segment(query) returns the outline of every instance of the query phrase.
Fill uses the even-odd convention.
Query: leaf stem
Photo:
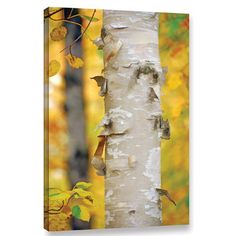
[[[82,24],[81,24],[77,22],[71,21],[67,19],[55,19],[50,17],[51,20],[56,21],[60,21],[76,25],[81,27],[85,36],[88,37],[88,38],[91,42],[92,40],[89,36],[85,31],[86,31]],[[66,48],[62,49],[59,53],[60,53],[69,47],[68,45]],[[72,44],[74,42],[73,40]]]
[[[71,44],[67,46],[58,53],[60,53],[69,48],[69,52],[73,57],[72,52],[72,48],[75,43],[81,38],[85,35],[89,38],[90,41],[92,41],[88,35],[87,36],[86,32],[90,25],[93,20],[94,16],[96,12],[96,9],[94,9],[91,17],[89,22],[86,27],[85,29],[82,25],[82,24],[69,20],[78,16],[80,16],[80,14],[76,14],[72,16],[71,16],[73,9],[71,10],[69,16],[65,19],[66,18],[55,19],[51,17],[54,14],[64,9],[62,8],[46,16],[47,17],[54,21],[60,21],[76,25],[81,27],[82,31],[83,31]]]
[[[56,209],[50,209],[47,211],[45,211],[45,213],[54,214],[59,214],[61,210],[64,206],[64,199],[62,202],[62,206],[60,208]],[[51,211],[55,211],[56,212],[51,212]]]
[[[69,15],[67,18],[68,20],[70,18],[73,12],[74,8],[71,8]]]

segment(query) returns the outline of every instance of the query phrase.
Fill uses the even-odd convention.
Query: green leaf
[[[75,218],[80,219],[81,215],[81,210],[79,206],[74,206],[72,209],[72,214]]]
[[[81,198],[79,194],[75,192],[73,196],[75,199]]]
[[[49,196],[50,200],[67,201],[71,195],[70,193],[66,192],[62,192],[60,193],[53,193],[49,194]]]
[[[49,198],[50,197],[56,196],[61,194],[59,193],[52,193],[54,194],[49,194]]]
[[[76,183],[76,184],[74,188],[80,188],[84,190],[85,190],[92,186],[92,184],[91,183],[83,182],[80,182]]]
[[[94,17],[92,18],[89,16],[85,15],[81,15],[81,18],[83,18],[89,21],[95,22],[99,21],[99,19]]]
[[[48,195],[49,197],[53,197],[59,195],[60,193],[64,193],[63,192],[61,189],[55,188],[49,188],[48,191]]]

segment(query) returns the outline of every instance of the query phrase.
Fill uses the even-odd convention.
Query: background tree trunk
[[[120,227],[155,226],[160,225],[162,218],[160,197],[155,188],[160,188],[161,183],[160,168],[160,126],[161,118],[160,95],[160,90],[162,70],[160,63],[158,44],[158,15],[154,13],[104,10],[104,27],[102,31],[102,38],[104,42],[104,59],[105,63],[104,76],[107,82],[107,93],[105,96],[105,110],[106,114],[102,122],[108,134],[105,153],[106,161],[106,169],[105,184],[106,194],[105,198],[106,220],[106,228]]]
[[[82,70],[78,70],[73,68],[67,64],[66,69],[65,75],[66,87],[66,100],[65,109],[67,113],[69,136],[69,149],[70,153],[69,164],[69,172],[71,184],[73,186],[79,181],[87,181],[88,163],[88,153],[86,139],[85,131],[85,127],[83,89]],[[69,23],[64,23],[68,30],[68,34],[66,38],[66,45],[70,45],[81,33],[81,29],[77,26]],[[73,48],[73,54],[79,57],[82,57],[82,49],[81,40],[77,41]],[[64,13],[65,17],[67,17],[71,11],[71,8],[65,8]],[[77,23],[82,24],[81,18],[77,18],[77,19],[72,20]],[[79,13],[77,9],[73,9],[73,14],[77,14]]]
[[[77,70],[73,68],[67,64],[65,73],[66,89],[66,96],[65,109],[67,113],[67,119],[69,135],[69,177],[72,188],[77,182],[84,181],[88,181],[88,153],[85,132],[84,104],[83,93],[83,89],[82,70]],[[70,45],[81,33],[81,28],[76,25],[68,23],[64,23],[68,30],[68,34],[66,38],[66,45]],[[77,219],[73,217],[72,220],[72,229],[86,229],[90,228],[89,223]],[[74,55],[81,57],[82,55],[82,49],[81,40],[75,43],[73,50]],[[73,15],[79,13],[78,9],[64,8],[64,16],[68,17],[70,13]],[[72,20],[77,23],[82,24],[81,18],[77,18]]]

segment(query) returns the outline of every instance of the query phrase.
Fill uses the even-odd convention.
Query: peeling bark
[[[105,118],[101,124],[108,135],[106,143],[105,155],[106,170],[105,183],[106,195],[105,199],[106,219],[106,228],[123,227],[152,226],[160,225],[162,220],[161,203],[159,192],[155,190],[161,187],[160,164],[160,140],[163,131],[157,123],[162,114],[160,103],[160,90],[162,82],[163,74],[160,62],[158,46],[158,15],[154,13],[119,11],[110,11],[106,10],[104,13],[104,26],[102,32],[101,39],[97,40],[100,48],[103,48],[105,65],[104,72],[104,76],[107,82],[106,86],[105,101]]]

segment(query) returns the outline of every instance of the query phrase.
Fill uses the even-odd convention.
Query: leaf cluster
[[[91,216],[91,208],[95,206],[95,202],[94,195],[89,191],[88,190],[92,185],[91,183],[83,182],[78,182],[73,188],[72,190],[63,191],[63,190],[56,188],[49,188],[48,192],[49,208],[47,212],[45,213],[52,214],[63,214],[65,215],[67,219],[72,217],[72,216],[83,221],[89,221]]]
[[[96,10],[94,10],[92,16],[89,16],[81,14],[76,14],[72,15],[73,9],[73,7],[68,17],[60,19],[58,19],[52,18],[52,16],[60,11],[64,10],[63,9],[59,9],[45,16],[44,17],[44,18],[48,18],[54,21],[59,21],[68,23],[76,25],[80,27],[81,27],[82,33],[69,45],[64,48],[61,52],[67,49],[69,49],[69,54],[66,55],[65,58],[67,62],[72,68],[77,69],[83,66],[84,63],[82,59],[74,55],[73,56],[72,49],[73,45],[85,34],[91,22],[95,22],[99,21],[99,19],[94,17]],[[65,39],[68,34],[68,30],[65,26],[61,25],[60,26],[53,28],[51,32],[50,33],[50,37],[52,41],[60,41]],[[56,75],[60,70],[61,66],[59,62],[57,60],[53,60],[49,62],[49,68],[48,73],[49,77]],[[89,22],[86,27],[87,28],[83,28],[83,25],[79,23],[72,20],[73,19],[78,18],[76,17],[80,17],[85,20],[90,21]]]

